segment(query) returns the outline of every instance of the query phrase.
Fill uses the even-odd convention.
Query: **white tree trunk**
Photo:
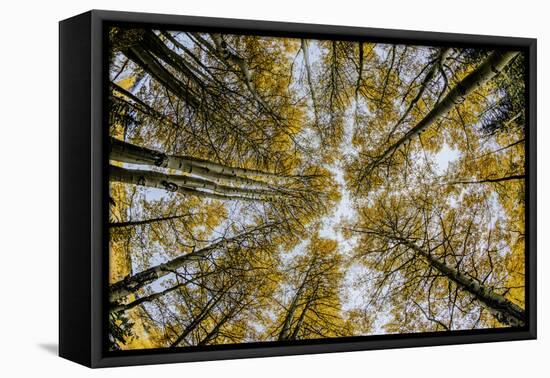
[[[269,201],[275,199],[285,194],[273,191],[233,187],[217,184],[214,182],[199,178],[179,175],[171,175],[153,171],[128,169],[111,165],[109,171],[111,181],[162,189],[167,191],[213,199],[222,200],[257,201]]]
[[[426,260],[429,264],[454,282],[461,288],[471,294],[502,323],[514,327],[520,327],[525,325],[525,313],[523,309],[501,295],[495,293],[489,288],[481,284],[471,277],[446,264],[445,262],[432,255],[408,240],[402,239],[398,239],[404,244]]]
[[[115,283],[110,286],[110,301],[115,302],[133,293],[160,278],[172,273],[178,269],[194,261],[205,259],[217,250],[233,243],[238,243],[262,233],[272,228],[276,227],[279,223],[267,223],[227,239],[224,239],[220,241],[193,252],[181,255],[173,259],[135,274],[126,276],[124,279]]]
[[[495,51],[482,63],[476,69],[470,73],[453,88],[447,94],[422,120],[371,162],[361,176],[360,182],[366,177],[381,163],[407,142],[419,134],[449,112],[454,106],[462,101],[468,94],[477,89],[500,73],[513,58],[517,56],[520,52],[508,52]]]
[[[236,172],[243,169],[225,166],[194,158],[169,155],[162,152],[131,144],[115,138],[111,138],[110,159],[116,161],[140,165],[152,165],[164,168],[172,169],[187,173],[202,176],[214,180],[218,182],[222,181],[240,185],[248,185],[254,187],[259,187],[267,189],[271,188],[270,184],[264,181],[257,180],[244,176],[239,176]],[[250,170],[246,170],[250,175],[255,173],[266,175],[271,178],[276,176],[268,173]],[[216,171],[207,167],[216,165]]]

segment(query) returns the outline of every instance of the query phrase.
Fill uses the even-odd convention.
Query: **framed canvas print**
[[[87,366],[98,367],[527,339],[536,338],[536,245],[535,110],[536,40],[528,39],[102,11],[92,11],[60,22],[60,355]]]

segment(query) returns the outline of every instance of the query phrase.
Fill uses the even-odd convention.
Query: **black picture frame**
[[[536,339],[536,126],[536,39],[334,26],[230,19],[93,10],[60,22],[59,27],[59,128],[60,184],[59,201],[59,356],[90,367],[102,367],[289,355],[379,349]],[[165,349],[132,351],[120,353],[108,352],[105,347],[106,321],[103,310],[106,304],[108,246],[106,220],[108,203],[107,156],[108,135],[105,125],[105,102],[107,90],[106,27],[112,23],[173,29],[221,31],[229,33],[350,40],[363,40],[397,43],[520,49],[526,53],[527,71],[526,184],[526,311],[528,322],[524,328],[495,329],[425,333],[355,337],[333,339],[193,347],[169,351]]]

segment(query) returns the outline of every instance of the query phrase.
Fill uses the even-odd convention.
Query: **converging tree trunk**
[[[397,122],[393,127],[388,136],[388,141],[393,135],[393,134],[397,129],[407,118],[411,111],[422,98],[428,87],[430,83],[436,75],[439,70],[442,70],[442,66],[445,61],[448,57],[451,51],[451,48],[443,48],[438,55],[431,64],[431,66],[421,83],[416,95],[411,101],[405,111]]]
[[[110,308],[110,312],[121,312],[129,310],[144,303],[151,302],[171,292],[173,292],[186,285],[190,282],[186,280],[186,282],[175,285],[160,292],[154,293],[153,294],[141,297],[131,302],[124,304],[115,302],[111,304]]]
[[[509,52],[495,51],[480,65],[452,88],[443,99],[432,108],[426,116],[398,140],[386,149],[371,162],[360,176],[360,182],[372,172],[381,163],[407,142],[430,126],[436,121],[449,112],[455,105],[459,103],[469,94],[500,73],[520,52]]]
[[[470,293],[492,313],[501,323],[515,327],[521,327],[525,325],[526,318],[524,310],[501,295],[497,294],[489,288],[483,285],[476,280],[469,276],[448,265],[443,261],[424,250],[409,240],[402,239],[398,239],[406,246],[415,252],[434,268],[447,277],[462,289]]]
[[[304,277],[300,286],[294,295],[291,303],[289,307],[281,330],[277,339],[281,341],[285,340],[289,340],[293,334],[297,334],[298,331],[292,332],[292,324],[293,324],[296,311],[299,305],[300,300],[302,300],[302,295],[308,281],[310,272],[313,268],[313,263],[309,268]],[[297,325],[298,328],[301,325]]]
[[[230,66],[236,66],[239,70],[242,76],[241,76],[247,88],[257,102],[263,109],[273,115],[273,113],[270,108],[259,95],[252,81],[252,73],[245,59],[229,50],[226,42],[225,42],[220,34],[210,34],[210,36],[214,42],[215,46],[211,51],[220,58],[225,63]]]
[[[172,175],[154,171],[129,169],[111,165],[109,172],[111,180],[124,183],[161,189],[171,192],[175,192],[183,194],[189,194],[202,197],[220,200],[261,201],[270,201],[285,194],[274,191],[259,189],[252,189],[222,185],[202,178],[179,175]]]
[[[213,308],[218,304],[229,290],[231,286],[214,296],[212,296],[196,317],[192,321],[183,331],[176,339],[176,340],[172,342],[170,346],[171,348],[179,346],[180,343],[194,330],[208,317]]]
[[[146,49],[140,44],[136,44],[129,47],[123,51],[128,58],[141,67],[144,71],[148,73],[163,86],[186,103],[186,104],[195,109],[199,108],[200,104],[199,95],[186,84],[177,78],[164,67],[159,61],[156,56]]]
[[[266,188],[271,188],[270,183],[249,177],[257,177],[263,179],[276,179],[281,177],[272,173],[251,169],[226,166],[205,160],[187,156],[178,156],[170,155],[160,151],[154,150],[128,143],[116,138],[111,138],[110,151],[110,159],[122,162],[140,165],[149,165],[181,171],[190,174],[199,175],[213,180],[242,185],[247,185]]]
[[[315,90],[313,82],[313,74],[311,68],[310,60],[309,55],[308,41],[305,39],[301,39],[301,47],[303,55],[305,70],[306,68],[306,75],[310,92],[315,120],[317,127],[319,127],[318,122],[319,124],[319,115],[316,96]]]
[[[123,280],[115,283],[110,286],[110,301],[115,302],[135,292],[145,286],[160,278],[172,273],[189,263],[195,261],[205,259],[213,253],[218,250],[231,245],[237,245],[241,242],[259,235],[278,225],[276,222],[264,224],[227,239],[223,239],[215,243],[193,252],[181,255],[173,259],[150,268],[135,274],[126,276]]]
[[[216,338],[219,334],[223,326],[236,315],[239,311],[243,309],[243,305],[236,302],[233,302],[230,307],[216,323],[214,327],[207,333],[205,337],[198,342],[197,345],[206,345]]]

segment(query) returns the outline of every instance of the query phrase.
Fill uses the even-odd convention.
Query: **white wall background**
[[[6,0],[1,4],[0,37],[0,178],[0,375],[7,377],[27,376],[110,377],[129,375],[136,377],[218,377],[353,376],[388,377],[398,376],[417,377],[541,376],[549,371],[550,334],[547,321],[550,266],[547,255],[550,245],[548,234],[550,202],[546,194],[550,187],[548,168],[550,161],[550,131],[547,127],[548,113],[544,105],[548,105],[550,33],[548,14],[544,1],[420,0],[379,0],[375,1],[329,0],[304,1],[292,0],[247,1],[243,0],[110,0],[83,0],[56,4],[50,1]],[[530,341],[301,356],[95,370],[86,369],[56,356],[57,333],[58,161],[58,21],[91,8],[330,24],[533,37],[538,38],[538,94],[539,236],[539,341]]]

